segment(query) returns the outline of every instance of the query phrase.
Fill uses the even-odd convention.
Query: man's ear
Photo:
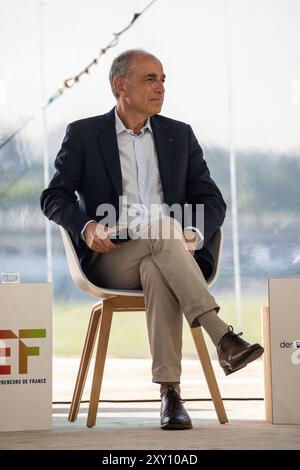
[[[115,88],[117,92],[120,96],[125,96],[126,94],[126,88],[124,86],[124,79],[121,77],[116,77],[113,82]]]

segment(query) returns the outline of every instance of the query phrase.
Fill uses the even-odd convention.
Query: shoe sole
[[[223,368],[224,371],[226,376],[231,374],[245,367],[250,363],[262,356],[264,352],[264,348],[260,347],[254,350],[243,360],[241,364],[233,368],[231,368],[228,366]]]
[[[192,424],[187,424],[185,425],[173,423],[169,423],[165,425],[161,425],[161,429],[164,430],[184,430],[191,429],[193,428]]]

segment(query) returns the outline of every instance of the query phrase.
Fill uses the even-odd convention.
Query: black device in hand
[[[109,233],[108,237],[112,242],[116,244],[128,241],[131,239],[130,236],[128,229],[128,227],[116,227],[116,229],[110,233]]]

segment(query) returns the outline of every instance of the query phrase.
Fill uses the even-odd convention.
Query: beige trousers
[[[187,250],[181,227],[177,221],[172,218],[166,218],[159,221],[152,221],[151,229],[156,224],[156,233],[148,238],[140,238],[123,243],[121,249],[102,254],[94,253],[88,267],[89,271],[101,286],[106,288],[135,289],[143,288],[144,292],[149,342],[153,361],[152,366],[153,382],[180,382],[182,349],[182,326],[184,314],[190,326],[198,326],[197,317],[213,309],[220,310],[214,298],[208,291],[206,282],[199,267],[194,258]],[[169,232],[170,237],[163,236]]]

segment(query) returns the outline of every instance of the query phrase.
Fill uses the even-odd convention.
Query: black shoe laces
[[[181,399],[181,398],[178,394],[174,389],[173,387],[168,387],[167,392],[165,396],[169,399],[169,404],[168,409],[171,411],[175,410],[173,409],[178,409],[184,402],[185,404],[185,400]]]
[[[233,328],[230,324],[228,327],[228,333],[232,333],[232,335],[230,335],[231,341],[236,341],[238,343],[240,342],[240,338],[243,334],[243,332],[242,332],[235,334]]]
[[[234,331],[233,327],[234,326],[230,325],[228,327],[228,332],[231,333],[232,333],[236,335],[237,336],[242,336],[243,334],[243,332],[242,332],[235,334]]]
[[[169,405],[169,407],[168,407],[170,411],[181,408],[181,405],[186,402],[180,398],[180,397],[175,396],[171,395],[173,396],[169,396],[170,400]]]

